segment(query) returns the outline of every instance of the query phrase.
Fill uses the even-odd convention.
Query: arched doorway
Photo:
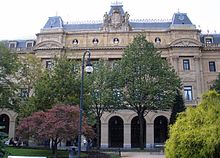
[[[162,116],[158,116],[154,121],[154,143],[164,143],[168,137],[168,121],[166,117]]]
[[[140,147],[140,125],[139,121],[138,116],[137,116],[133,118],[131,122],[131,147],[134,148]],[[144,120],[143,130],[144,136],[144,144],[146,144],[146,121]]]
[[[109,121],[108,126],[109,124],[109,147],[123,147],[124,137],[124,127],[123,129],[124,125],[123,121],[119,116],[116,116],[112,117]]]
[[[4,126],[4,128],[2,129],[0,129],[1,132],[5,132],[3,133],[9,134],[9,124],[10,120],[8,115],[4,114],[1,114],[0,117],[0,126]]]

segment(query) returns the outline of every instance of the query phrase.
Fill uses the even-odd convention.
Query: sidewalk
[[[157,153],[143,152],[121,152],[121,157],[124,158],[165,158],[164,154],[162,153]]]

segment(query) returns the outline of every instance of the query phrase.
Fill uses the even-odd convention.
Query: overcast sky
[[[64,22],[68,22],[97,20],[102,20],[105,12],[109,12],[111,3],[116,1],[114,0],[1,0],[0,19],[1,20],[0,27],[0,40],[6,40],[25,39],[36,38],[35,34],[40,32],[40,30],[44,25],[49,17],[59,15],[57,16],[61,16]],[[124,11],[128,11],[130,15],[130,19],[172,19],[173,14],[178,11],[187,14],[194,25],[195,25],[205,33],[209,30],[209,33],[220,33],[220,0],[208,0],[210,1],[202,0],[151,0],[117,0],[123,3]]]

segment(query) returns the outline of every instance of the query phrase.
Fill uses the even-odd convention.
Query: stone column
[[[146,148],[151,148],[153,146],[154,142],[154,124],[152,123],[147,123],[146,126]]]
[[[108,123],[101,123],[101,148],[108,148]]]
[[[131,124],[127,123],[125,123],[124,126],[124,141],[123,148],[127,148],[128,149],[129,148],[130,150],[131,146]]]
[[[202,85],[203,87],[202,81],[201,83],[203,75],[201,74],[200,59],[199,57],[194,57],[195,66],[196,74],[196,85],[197,93],[195,94],[195,98],[194,98],[196,101],[197,103],[197,99],[201,96],[203,88]]]
[[[179,57],[178,56],[174,56],[173,58],[172,56],[173,66],[177,74],[179,73]]]
[[[15,137],[15,121],[10,121],[9,126],[9,135],[8,133],[9,138],[11,138]]]

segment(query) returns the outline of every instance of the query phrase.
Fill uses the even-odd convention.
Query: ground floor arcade
[[[133,148],[140,147],[139,141],[140,135],[140,127],[138,118],[136,113],[132,111],[128,110],[120,110],[113,113],[104,113],[101,119],[101,148]],[[144,132],[144,143],[146,148],[152,147],[157,144],[163,144],[167,138],[169,120],[170,116],[170,111],[159,111],[157,112],[150,112],[145,116],[143,134]],[[13,138],[15,134],[15,125],[17,114],[14,112],[9,110],[3,109],[0,113],[0,126],[5,126],[5,128],[0,130],[8,134],[9,138]]]
[[[102,118],[101,121],[101,148],[133,148],[138,147],[140,146],[139,141],[140,131],[140,127],[138,119],[137,114],[132,111],[128,110],[122,110],[112,113],[105,113]],[[156,112],[152,112],[148,113],[145,117],[144,130],[144,137],[145,147],[148,148],[158,144],[163,144],[167,138],[168,132],[168,125],[170,116],[170,112],[166,111],[160,111]]]

